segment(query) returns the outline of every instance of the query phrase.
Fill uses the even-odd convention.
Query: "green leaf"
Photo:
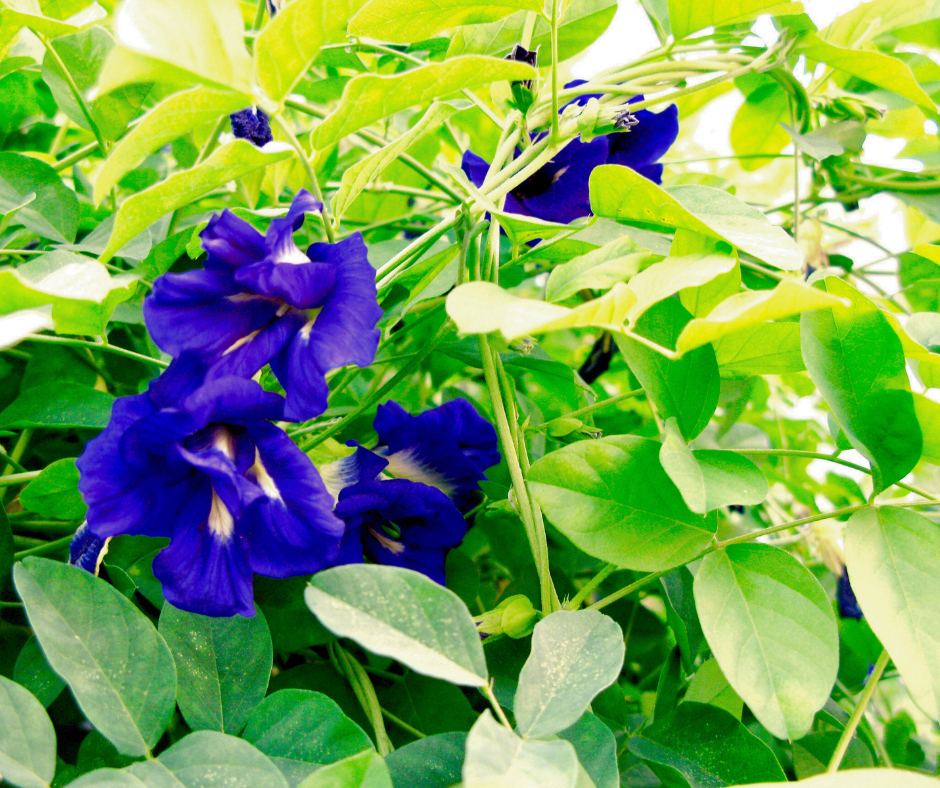
[[[799,323],[757,323],[724,335],[714,343],[716,357],[722,377],[746,377],[754,375],[781,374],[805,370],[801,347]]]
[[[149,788],[142,781],[129,772],[112,768],[101,768],[83,775],[76,780],[68,784],[68,788]]]
[[[531,653],[521,671],[513,706],[518,732],[529,738],[540,738],[557,733],[576,723],[595,696],[615,681],[620,672],[624,657],[624,643],[622,630],[612,619],[596,611],[556,611],[535,625]]]
[[[404,677],[389,687],[384,687],[377,690],[379,701],[382,707],[407,724],[427,735],[439,734],[451,731],[468,731],[477,717],[461,688],[441,680],[428,677],[409,670]],[[394,744],[413,741],[412,734],[394,725],[388,731]],[[458,551],[451,551],[449,556],[462,554]],[[448,580],[450,575],[448,567]]]
[[[158,629],[170,648],[177,667],[177,699],[181,712],[189,727],[195,730],[211,730],[232,734],[238,734],[265,696],[273,662],[271,637],[264,617],[257,611],[254,617],[209,617],[180,610],[165,603],[160,616]]]
[[[96,3],[92,3],[85,10],[66,21],[51,18],[40,13],[30,13],[12,8],[5,8],[0,11],[0,23],[6,31],[14,32],[22,27],[26,27],[48,38],[52,39],[75,33],[92,25],[104,18],[107,14],[106,10]]]
[[[601,165],[592,171],[590,179],[590,195],[592,210],[596,215],[629,222],[648,223],[674,228],[682,228],[727,242],[775,267],[789,271],[798,270],[802,265],[802,254],[793,240],[782,228],[773,226],[759,210],[745,204],[723,190],[699,185],[684,185],[665,190],[627,167],[616,165]]]
[[[706,497],[706,511],[732,505],[754,506],[764,501],[769,490],[768,482],[758,467],[749,459],[733,451],[713,450],[696,450],[692,452],[704,478]]]
[[[720,375],[714,351],[709,344],[686,353],[679,359],[670,359],[630,336],[615,332],[613,336],[631,370],[655,404],[661,418],[676,417],[681,433],[686,440],[691,440],[703,431],[717,408],[720,383]],[[657,304],[646,312],[636,325],[636,332],[666,348],[673,347],[691,316],[676,299],[668,299]]]
[[[112,189],[126,174],[140,165],[149,154],[198,127],[216,120],[222,115],[232,113],[244,107],[245,98],[235,93],[203,87],[197,87],[168,97],[147,113],[121,140],[111,151],[106,161],[99,171],[94,190],[94,200],[97,205],[105,199]]]
[[[756,170],[772,162],[773,155],[763,157],[758,154],[779,154],[791,140],[785,130],[781,128],[781,123],[784,119],[789,118],[790,102],[787,92],[774,80],[768,77],[768,82],[759,86],[750,93],[735,115],[730,132],[730,140],[733,151],[739,156],[754,157],[739,159],[739,165],[746,171]]]
[[[822,161],[831,156],[838,156],[845,152],[845,146],[837,139],[818,132],[826,129],[817,129],[807,134],[801,134],[786,123],[781,123],[782,126],[799,150],[817,160]]]
[[[111,394],[87,386],[66,381],[53,387],[29,389],[23,393],[0,413],[0,426],[18,428],[84,427],[104,430],[108,423],[114,398]]]
[[[114,26],[120,43],[130,51],[171,66],[209,83],[230,88],[246,95],[251,95],[251,59],[244,43],[244,24],[238,2],[234,0],[210,0],[194,3],[184,0],[126,0],[118,9]]]
[[[715,532],[716,522],[691,512],[685,505],[678,490],[667,475],[659,461],[660,444],[656,441],[624,435],[574,443],[552,452],[533,464],[527,476],[531,492],[550,521],[580,548],[589,554],[623,567],[640,571],[659,571],[691,561],[709,544]]]
[[[559,62],[564,61],[583,51],[607,29],[612,21],[617,7],[615,0],[573,0],[568,6],[558,29]],[[521,40],[528,12],[518,12],[500,21],[482,25],[471,25],[459,28],[453,37],[447,52],[447,58],[468,54],[489,55],[495,57],[504,57]],[[551,65],[551,27],[540,14],[536,19],[530,49],[539,48],[539,66]]]
[[[141,780],[145,785],[160,788],[209,788],[217,786],[228,788],[288,788],[288,783],[272,762],[245,740],[212,731],[197,731],[186,736],[161,753],[157,759],[133,764],[126,771]]]
[[[468,736],[466,746],[466,758],[462,769],[463,785],[467,788],[510,788],[525,785],[540,785],[546,788],[574,788],[578,778],[579,766],[574,747],[566,740],[544,741],[523,739],[494,720],[489,710],[486,710],[475,723]]]
[[[680,492],[685,503],[691,511],[701,514],[706,513],[706,493],[704,476],[691,450],[682,435],[675,417],[671,416],[665,420],[665,435],[659,457],[662,466]]]
[[[650,767],[667,785],[694,788],[701,786],[745,784],[760,780],[786,783],[786,777],[772,750],[729,713],[715,706],[692,702],[683,702],[667,716],[657,720],[627,741],[630,751],[647,762]]]
[[[297,788],[392,788],[391,777],[383,759],[376,753],[370,750],[350,757],[319,769],[303,781]]]
[[[412,786],[414,788],[448,788],[460,782],[467,734],[463,732],[452,732],[427,737],[410,743],[396,750],[386,757],[386,761],[394,785]]]
[[[378,38],[384,41],[399,43],[409,43],[428,39],[443,30],[459,26],[483,24],[496,21],[520,10],[537,13],[542,13],[542,0],[495,0],[488,2],[475,0],[369,0],[349,22],[349,34]]]
[[[873,303],[853,288],[836,277],[828,277],[816,283],[831,294],[851,300],[851,306],[837,306],[804,313],[801,319],[801,336],[803,356],[810,375],[854,447],[871,462],[876,494],[902,478],[916,465],[922,450],[922,437],[915,413],[901,342],[888,321]]]
[[[51,166],[35,158],[12,152],[1,152],[0,157],[0,213],[6,214],[16,209],[14,221],[41,236],[62,243],[74,242],[78,228],[80,212],[78,200],[74,192],[65,186],[59,176]],[[34,194],[36,198],[24,205],[29,194]]]
[[[464,108],[447,103],[434,102],[414,126],[384,147],[353,165],[343,173],[340,187],[332,202],[332,207],[336,221],[340,221],[349,205],[358,197],[370,182],[378,178],[382,172],[419,139],[445,122],[450,116]]]
[[[579,761],[596,788],[619,788],[621,782],[617,760],[617,740],[609,727],[591,712],[586,712],[576,723],[558,734],[559,738],[569,741],[574,747]]]
[[[694,662],[705,645],[705,640],[695,607],[693,592],[693,575],[687,567],[683,566],[670,571],[659,579],[664,593],[662,598],[665,605],[667,622],[673,631],[680,650],[684,670],[688,673],[694,672]]]
[[[885,89],[896,93],[933,112],[935,108],[934,102],[918,83],[910,67],[900,59],[880,52],[836,46],[822,39],[815,34],[810,33],[803,38],[796,51],[806,56],[808,60],[821,62]]]
[[[913,308],[919,311],[940,311],[940,246],[929,244],[918,244],[911,253],[900,254],[899,278],[904,288],[905,295]]]
[[[53,701],[57,698],[65,687],[65,683],[52,669],[42,652],[35,636],[31,636],[24,645],[17,658],[13,673],[13,680],[31,692],[43,706],[48,708]]]
[[[804,10],[800,2],[782,2],[778,0],[727,0],[723,2],[716,0],[669,0],[668,5],[672,32],[677,40],[704,28],[713,26],[717,27],[751,20],[762,14],[786,15],[799,14]]]
[[[936,788],[936,779],[923,774],[899,769],[852,769],[852,770],[814,776],[808,779],[799,781],[800,785],[806,788],[888,788]],[[751,784],[747,788],[777,788],[778,782]]]
[[[217,187],[253,171],[292,156],[292,151],[286,148],[275,150],[263,151],[244,139],[236,139],[217,148],[206,160],[189,170],[178,171],[163,181],[128,198],[121,206],[116,214],[113,232],[107,246],[99,258],[105,263],[126,243],[166,213],[189,204],[197,198]]]
[[[20,494],[20,501],[25,509],[53,518],[70,520],[83,518],[87,509],[78,490],[79,474],[73,458],[65,458],[54,462],[45,468],[36,479],[29,484]]]
[[[258,85],[273,102],[280,103],[290,93],[312,64],[322,46],[327,43],[345,26],[347,21],[362,5],[365,0],[295,0],[280,9],[277,14],[263,29],[254,44],[254,74]]]
[[[0,268],[0,314],[51,304],[53,319],[57,333],[101,336],[104,332],[116,306],[131,297],[137,290],[137,277],[133,274],[121,274],[112,277],[106,268],[98,262],[71,252],[57,250],[36,257],[15,269],[7,267]]]
[[[623,236],[585,254],[574,258],[569,262],[556,266],[550,273],[545,292],[546,300],[554,302],[561,301],[574,295],[583,289],[598,289],[607,290],[619,282],[624,282],[639,272],[643,265],[655,257],[651,253],[639,250],[635,242],[628,236]]]
[[[865,509],[850,517],[845,534],[845,553],[853,589],[871,627],[888,650],[910,694],[920,708],[934,720],[940,718],[940,627],[936,614],[940,593],[936,581],[936,568],[940,563],[940,534],[935,523],[912,511],[888,506]]]
[[[338,107],[315,130],[312,138],[316,150],[324,150],[345,136],[398,111],[464,89],[479,87],[500,80],[522,80],[538,78],[536,71],[526,64],[472,55],[431,64],[396,75],[382,76],[369,74],[355,77],[346,85]]]
[[[915,411],[923,436],[923,447],[921,460],[940,466],[940,404],[921,394],[913,393]]]
[[[744,703],[728,682],[723,673],[716,659],[710,658],[703,663],[693,676],[682,702],[688,701],[713,705],[728,712],[737,719],[741,719]]]
[[[247,722],[242,737],[270,758],[294,786],[299,780],[290,779],[292,776],[305,777],[316,767],[343,759],[372,748],[371,741],[359,726],[347,717],[333,700],[323,694],[300,689],[284,689],[269,695],[254,712]]]
[[[754,543],[734,545],[706,556],[696,575],[694,589],[696,604],[705,636],[726,678],[765,728],[779,738],[798,739],[810,730],[815,714],[827,700],[838,670],[838,631],[831,605],[814,575],[792,555],[777,547]]]
[[[42,705],[30,692],[7,678],[0,676],[0,773],[5,781],[18,788],[47,788],[55,773],[56,753],[56,736],[51,722]]]
[[[17,591],[24,603],[29,621],[51,666],[65,679],[86,717],[124,755],[146,755],[163,734],[175,706],[176,674],[172,656],[165,642],[145,616],[126,598],[102,580],[78,568],[46,559],[30,557],[14,567],[14,579]]]
[[[361,564],[335,567],[315,575],[305,593],[305,601],[324,626],[339,636],[351,638],[374,653],[392,657],[422,674],[465,686],[484,686],[488,675],[478,632],[464,603],[452,592],[419,573],[403,568]]]

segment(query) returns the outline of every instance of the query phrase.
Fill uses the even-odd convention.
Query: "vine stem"
[[[491,684],[489,682],[479,689],[487,699],[494,710],[502,725],[512,732],[512,726],[509,722],[507,716],[496,698]]]
[[[800,206],[800,177],[799,173],[800,157],[794,141],[793,171],[794,185],[793,212],[793,238],[795,242],[799,241],[801,207]],[[790,123],[795,135],[797,132],[795,107],[792,97],[788,97]],[[804,263],[804,272],[806,264],[808,263]]]
[[[62,72],[70,90],[79,106],[95,138],[103,156],[107,156],[107,147],[85,99],[61,57],[49,39],[44,35],[33,31]]]
[[[54,541],[46,543],[15,553],[14,560],[18,561],[26,557],[33,555],[43,555],[56,554],[64,548],[68,547],[72,539],[72,535],[70,535]]]
[[[98,343],[93,341],[50,336],[38,334],[30,334],[25,339],[29,341],[34,341],[93,348],[163,367],[168,367],[170,363],[109,344]]]
[[[34,479],[40,475],[41,471],[27,471],[27,472],[11,474],[0,476],[0,487],[14,486]]]
[[[551,69],[552,91],[552,102],[551,137],[552,141],[557,143],[559,139],[559,126],[558,122],[559,102],[558,73],[558,29],[560,21],[560,0],[552,0],[551,33],[552,65]]]
[[[84,159],[100,147],[97,141],[79,148],[72,153],[55,162],[53,168],[56,172],[60,172],[70,167],[76,163]]]
[[[340,645],[338,641],[334,641],[330,646],[330,655],[334,665],[350,684],[373,728],[376,739],[377,750],[383,758],[395,750],[385,728],[383,717],[383,711],[380,705],[372,682],[362,665]]]
[[[282,116],[277,115],[272,118],[288,139],[289,144],[293,147],[303,166],[310,182],[314,197],[320,204],[320,213],[323,226],[329,243],[335,243],[335,236],[332,218],[330,216],[329,209],[322,193],[315,170],[301,143],[285,121]]]
[[[840,738],[826,771],[828,773],[835,773],[841,764],[851,740],[859,725],[890,659],[887,650],[883,650],[877,661],[854,710]]]
[[[491,349],[485,335],[479,335],[478,339],[480,347],[485,381],[489,392],[500,440],[509,470],[520,516],[524,525],[536,565],[539,578],[542,611],[547,614],[553,611],[554,607],[553,601],[554,591],[547,560],[547,551],[542,551],[534,513],[519,458],[516,439],[510,426]]]
[[[564,605],[565,610],[577,610],[587,597],[608,577],[619,568],[614,564],[607,564],[577,592],[576,596]]]

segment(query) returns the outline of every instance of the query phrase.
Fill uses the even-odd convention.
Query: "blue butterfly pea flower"
[[[178,608],[210,616],[253,615],[252,574],[280,577],[311,574],[331,564],[338,551],[344,523],[332,511],[332,499],[312,463],[283,431],[269,422],[283,417],[284,400],[250,380],[232,376],[209,378],[197,353],[184,353],[143,394],[117,399],[107,428],[88,444],[76,463],[81,473],[79,488],[88,507],[87,518],[89,533],[101,540],[122,534],[169,538],[169,544],[154,560],[153,568],[168,601]]]
[[[268,362],[286,391],[285,420],[304,421],[325,411],[328,393],[325,373],[351,363],[364,368],[373,361],[381,333],[375,327],[382,314],[376,297],[375,275],[359,232],[336,244],[314,243],[304,252],[294,244],[293,233],[303,222],[304,214],[321,206],[303,189],[295,197],[286,216],[272,221],[265,236],[227,210],[213,217],[201,234],[202,245],[208,254],[204,269],[158,277],[143,307],[150,334],[161,349],[175,357],[194,350],[209,367],[208,378],[235,376],[249,378]]]
[[[678,136],[678,110],[675,104],[658,113],[643,109],[629,115],[636,123],[629,122],[629,131],[597,137],[586,144],[574,139],[549,162],[506,195],[505,211],[566,225],[574,220],[591,214],[589,186],[590,173],[601,164],[616,164],[629,167],[655,183],[661,183],[663,168],[658,162]],[[475,186],[481,187],[490,164],[468,149],[462,158],[462,169]],[[592,97],[586,95],[571,103],[580,104]],[[576,81],[565,86],[572,87],[584,82]],[[644,97],[636,96],[632,101],[640,101]]]
[[[839,577],[837,583],[837,592],[836,596],[840,614],[844,618],[849,618],[860,620],[865,616],[858,603],[853,589],[852,588],[847,570],[844,568],[842,573]]]
[[[81,524],[74,534],[69,545],[69,564],[77,566],[92,574],[97,576],[104,557],[106,555],[110,538],[102,539],[92,533],[86,521]]]
[[[460,544],[467,532],[466,522],[449,497],[437,488],[404,479],[377,479],[357,483],[340,491],[335,513],[346,521],[346,529],[335,565],[362,563],[367,559],[374,563],[411,569],[422,573],[441,584],[445,584],[445,562],[448,551]]]

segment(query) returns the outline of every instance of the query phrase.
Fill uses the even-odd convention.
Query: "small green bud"
[[[539,612],[533,608],[531,601],[525,595],[514,595],[502,601],[497,607],[477,618],[478,629],[481,634],[492,635],[505,634],[511,638],[518,639],[524,637],[532,632],[540,616]]]

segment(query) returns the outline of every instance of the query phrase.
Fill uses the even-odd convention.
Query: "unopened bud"
[[[525,595],[515,595],[503,601],[494,609],[484,614],[477,619],[479,633],[486,635],[504,634],[516,640],[531,634],[540,616],[539,612],[535,610],[530,600]]]

